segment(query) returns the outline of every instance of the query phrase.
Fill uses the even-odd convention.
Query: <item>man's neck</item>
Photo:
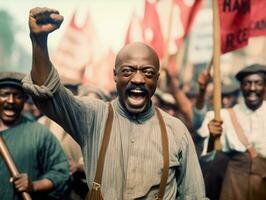
[[[21,118],[21,115],[16,121],[10,124],[8,124],[4,123],[1,119],[0,122],[0,132],[3,131],[4,131],[10,128],[15,126],[20,122]]]
[[[0,132],[8,129],[10,126],[5,124],[1,121],[0,122]]]

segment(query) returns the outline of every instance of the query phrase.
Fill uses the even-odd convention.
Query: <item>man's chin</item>
[[[135,114],[144,112],[147,108],[147,107],[149,104],[147,100],[147,97],[142,99],[137,100],[133,98],[130,98],[128,97],[125,102],[125,106],[128,112],[133,113]]]
[[[247,108],[248,106],[251,110],[255,110],[259,108],[262,104],[262,102],[258,101],[246,101]]]
[[[2,119],[2,121],[4,124],[9,126],[10,125],[14,124],[15,123],[17,119],[11,118],[12,119],[8,118],[10,119]]]
[[[134,106],[126,103],[125,105],[128,112],[134,114],[136,114],[141,113],[145,111],[147,107],[147,103],[143,104],[145,105],[139,106]]]

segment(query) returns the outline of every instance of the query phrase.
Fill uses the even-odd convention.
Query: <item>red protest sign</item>
[[[250,36],[257,36],[266,35],[266,11],[265,13],[266,7],[266,1],[264,0],[252,0],[251,3],[251,15],[250,20],[251,18],[250,31]]]
[[[224,53],[229,52],[242,47],[246,46],[248,43],[248,39],[250,35],[249,31],[250,29],[251,2],[251,0],[219,0],[220,26],[221,24],[221,52]]]

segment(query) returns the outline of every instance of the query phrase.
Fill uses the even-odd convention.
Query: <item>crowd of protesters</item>
[[[19,199],[22,192],[27,192],[35,199],[70,199],[74,200],[85,199],[88,191],[97,190],[96,177],[100,158],[98,154],[102,150],[101,143],[105,136],[104,128],[109,118],[111,106],[113,110],[113,125],[109,148],[103,169],[102,186],[99,182],[103,199],[153,199],[157,195],[161,196],[157,199],[182,199],[261,200],[266,199],[266,128],[266,105],[264,101],[266,85],[266,65],[255,64],[245,67],[232,77],[229,83],[222,83],[222,99],[221,121],[214,118],[211,89],[213,85],[211,74],[206,68],[198,76],[196,90],[191,83],[188,91],[177,77],[168,73],[166,66],[160,69],[157,55],[151,48],[141,43],[134,43],[123,47],[117,56],[114,68],[114,75],[118,90],[108,93],[94,85],[71,84],[62,84],[54,66],[50,62],[46,45],[48,34],[59,28],[63,20],[57,11],[46,8],[38,8],[31,11],[29,22],[33,47],[33,63],[31,75],[24,77],[22,90],[22,75],[18,73],[0,73],[0,135],[5,139],[11,155],[21,174],[16,177],[10,176],[5,163],[0,156],[0,199]],[[163,126],[157,119],[161,112],[169,143],[167,174],[163,194],[159,189],[163,184],[164,158],[164,148],[161,144],[160,132]],[[49,28],[43,30],[41,25],[47,21],[52,24]],[[215,148],[216,141],[220,142],[220,148]],[[32,96],[27,96],[25,91]],[[159,112],[155,107],[160,107]]]

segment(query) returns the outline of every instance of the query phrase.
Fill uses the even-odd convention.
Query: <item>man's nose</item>
[[[256,83],[252,82],[250,86],[250,90],[255,90],[256,88]]]
[[[14,95],[13,94],[9,94],[7,98],[7,102],[12,103],[14,102]]]
[[[137,70],[137,71],[134,75],[131,80],[132,83],[139,84],[144,84],[145,82],[145,78],[143,74],[140,70]]]

